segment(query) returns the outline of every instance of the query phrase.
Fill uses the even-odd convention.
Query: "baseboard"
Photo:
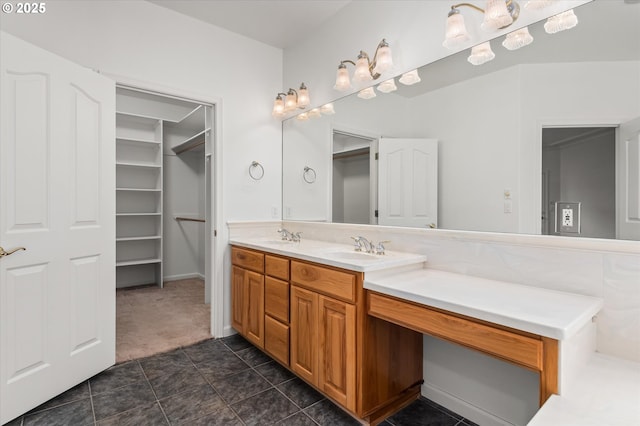
[[[229,325],[223,327],[223,336],[221,337],[226,337],[235,334],[237,334],[237,331]]]
[[[171,281],[181,280],[185,279],[189,279],[198,278],[204,280],[204,275],[199,273],[190,273],[186,274],[181,274],[168,276],[164,276],[163,279],[164,282]]]
[[[424,383],[421,388],[421,395],[462,416],[480,425],[487,426],[513,426],[509,422],[492,414],[461,399],[427,383]]]

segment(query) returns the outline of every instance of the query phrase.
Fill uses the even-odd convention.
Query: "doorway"
[[[550,127],[542,129],[542,223],[541,234],[548,235],[616,239],[616,127]]]
[[[117,362],[144,357],[194,343],[210,337],[211,253],[212,248],[211,213],[212,187],[210,180],[211,129],[214,110],[213,105],[165,94],[119,85],[116,90],[116,356]]]
[[[377,139],[333,129],[333,133],[332,168],[332,222],[337,223],[370,224],[377,224],[377,178],[375,158]]]

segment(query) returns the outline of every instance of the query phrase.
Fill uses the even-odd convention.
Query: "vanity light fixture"
[[[397,86],[395,84],[394,78],[391,78],[381,83],[377,86],[377,90],[383,93],[389,93],[394,91],[397,90]]]
[[[302,83],[298,91],[292,88],[289,88],[288,93],[278,93],[273,106],[272,115],[275,117],[282,117],[287,113],[294,111],[296,108],[305,109],[310,103],[310,99],[308,90],[304,83]]]
[[[487,0],[485,10],[479,7],[469,3],[461,3],[453,5],[448,14],[445,35],[443,46],[450,49],[454,49],[470,39],[470,37],[465,25],[464,18],[459,9],[461,7],[469,7],[484,14],[484,18],[481,26],[482,30],[491,31],[508,27],[519,18],[520,6],[515,0]]]
[[[349,63],[355,66],[353,78],[354,82],[365,82],[378,79],[380,75],[389,69],[393,66],[391,48],[384,38],[377,46],[372,61],[367,53],[361,50],[357,58],[356,62],[349,60],[342,60],[339,65],[336,76],[336,81],[333,89],[340,91],[345,91],[351,88],[351,83],[348,70],[346,64]]]
[[[544,25],[544,29],[548,34],[552,34],[566,30],[575,27],[578,23],[577,17],[572,9],[554,16],[548,18]]]
[[[331,115],[335,114],[334,106],[333,103],[328,103],[320,107],[320,112],[325,115]]]
[[[489,40],[488,41],[475,46],[471,49],[471,53],[467,60],[474,65],[481,65],[495,58],[495,55],[491,48]]]
[[[307,114],[309,118],[321,117],[321,112],[319,108],[314,108],[310,110],[309,110]]]
[[[301,121],[306,121],[310,118],[309,117],[308,113],[304,112],[305,113],[300,113],[296,118]]]
[[[530,0],[524,5],[525,9],[532,10],[541,10],[549,6],[553,3],[553,0]]]
[[[358,97],[364,99],[370,99],[376,97],[376,94],[373,88],[374,87],[368,87],[358,92]]]
[[[405,85],[412,85],[417,83],[421,81],[419,74],[417,69],[405,73],[399,78],[399,82]]]

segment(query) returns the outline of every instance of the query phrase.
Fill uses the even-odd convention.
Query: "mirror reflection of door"
[[[375,155],[377,143],[377,139],[370,137],[350,133],[333,129],[333,162],[332,185],[332,222],[340,223],[377,224],[376,211],[376,190],[377,182],[375,162]]]
[[[565,235],[595,238],[616,238],[616,132],[614,127],[552,127],[542,129],[542,235]],[[572,218],[580,221],[580,234],[560,232],[561,227],[556,226],[557,215],[555,209],[556,202],[571,203],[580,203],[580,218]]]

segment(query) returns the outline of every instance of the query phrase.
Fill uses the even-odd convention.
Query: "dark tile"
[[[302,409],[303,409],[325,398],[321,394],[298,378],[294,379],[276,386],[281,391],[297,405]]]
[[[232,351],[219,339],[209,339],[191,346],[183,348],[184,353],[189,357],[194,364],[197,364],[217,357],[221,354]]]
[[[22,426],[23,417],[21,416],[5,424],[4,426]]]
[[[253,367],[272,361],[272,359],[256,347],[253,346],[239,351],[236,351],[236,355],[240,357],[243,360],[249,365]]]
[[[96,420],[101,420],[106,418],[147,404],[151,402],[155,401],[155,395],[146,380],[93,396],[93,403]]]
[[[463,419],[463,421],[462,422],[457,425],[459,426],[479,426],[479,425],[475,423],[468,419]]]
[[[277,385],[281,383],[291,379],[295,377],[295,375],[275,361],[271,361],[271,362],[255,367],[255,370],[263,376],[270,382],[274,385]]]
[[[227,407],[225,403],[222,399],[209,385],[205,384],[191,389],[185,392],[160,400],[160,403],[167,417],[172,424],[178,424],[199,418]]]
[[[94,422],[90,399],[83,399],[53,408],[24,416],[23,425],[44,425],[48,426],[89,425],[93,425]]]
[[[273,386],[258,374],[252,370],[247,370],[237,374],[213,381],[212,383],[220,395],[224,398],[227,403],[231,404],[240,401],[265,390]]]
[[[42,404],[29,412],[29,414],[51,408],[71,402],[91,397],[90,396],[88,382],[84,381],[76,386],[53,398]]]
[[[421,396],[418,400],[425,402],[430,405],[447,414],[459,420],[463,420],[463,417],[454,412],[435,402],[427,398]]]
[[[150,426],[169,425],[158,403],[154,401],[153,403],[138,407],[100,421],[96,424],[99,426]]]
[[[140,360],[140,364],[146,375],[149,379],[173,373],[182,369],[193,365],[193,363],[182,349],[178,349],[173,351]]]
[[[93,377],[89,381],[92,395],[94,395],[124,386],[129,385],[144,379],[144,375],[138,361],[131,361],[126,363],[113,366]]]
[[[221,409],[198,419],[189,421],[190,426],[236,426],[242,426],[243,424],[238,418],[234,412],[227,406]]]
[[[231,406],[246,425],[259,425],[272,424],[288,417],[300,410],[283,395],[275,389],[272,388],[246,399],[231,405]]]
[[[399,412],[388,418],[389,422],[396,426],[454,426],[461,420],[435,407],[424,399],[418,399],[408,406]]]
[[[195,367],[192,365],[179,370],[171,372],[165,375],[157,376],[149,380],[157,398],[160,399],[189,390],[194,387],[206,384],[205,380]]]
[[[305,409],[304,412],[317,423],[322,426],[360,426],[360,422],[349,415],[330,401],[325,399]]]
[[[222,340],[231,350],[236,351],[244,349],[252,346],[252,344],[245,339],[240,334],[235,334],[230,336],[222,338]]]
[[[302,412],[299,412],[291,416],[278,422],[277,425],[282,426],[317,426],[317,424],[312,420],[307,415]]]
[[[379,426],[393,426],[392,424],[385,420],[386,421],[384,421],[380,423],[379,422]]]
[[[250,368],[245,362],[238,357],[230,350],[225,353],[218,354],[216,358],[199,363],[196,367],[206,379],[212,382],[230,375],[235,374]]]

